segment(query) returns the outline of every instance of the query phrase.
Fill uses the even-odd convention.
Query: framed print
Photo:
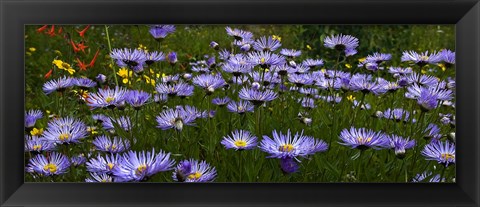
[[[201,206],[208,205],[269,206],[273,205],[368,206],[478,206],[478,133],[479,1],[347,1],[343,2],[325,1],[217,1],[148,1],[138,2],[106,0],[102,1],[2,1],[1,71],[2,85],[1,203],[6,206],[53,205]]]

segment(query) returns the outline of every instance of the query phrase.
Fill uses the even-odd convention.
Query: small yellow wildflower
[[[281,42],[281,37],[276,35],[272,35],[272,39],[277,40],[280,42]]]
[[[438,64],[437,65],[442,69],[443,73],[446,69],[446,66],[444,64],[440,63]]]
[[[142,50],[146,52],[148,52],[148,51],[147,47],[141,44],[140,43],[138,48],[136,49],[141,50]]]
[[[29,50],[31,52],[35,52],[36,50],[36,48],[32,47],[30,47]]]
[[[87,131],[91,133],[89,134],[95,135],[93,134],[98,134],[98,131],[96,131],[96,127],[87,127]]]
[[[155,80],[145,75],[144,74],[145,82],[148,84],[152,84],[150,85],[155,86]]]
[[[152,69],[150,69],[150,72],[151,74],[155,74],[155,71]]]
[[[353,95],[349,95],[347,98],[348,101],[352,101],[352,102],[356,99]]]
[[[43,128],[37,129],[38,128],[33,128],[30,132],[31,135],[34,136],[39,136],[43,134]]]
[[[122,68],[117,72],[117,76],[118,75],[122,78],[122,82],[125,84],[130,83],[129,81],[129,77],[132,77],[133,73],[134,72],[127,70],[129,69],[123,68]]]
[[[347,63],[346,65],[345,63],[345,67],[347,67],[349,69],[353,68],[352,67],[352,65]]]
[[[312,50],[313,48],[309,45],[307,43],[306,47],[308,50]]]
[[[326,73],[326,69],[324,68],[322,68],[321,71],[322,73]]]
[[[30,52],[26,52],[26,55],[31,56],[33,54]]]
[[[359,62],[364,62],[366,59],[366,57],[358,59]]]
[[[421,71],[422,74],[426,74],[427,71],[423,69]]]
[[[67,63],[60,60],[56,60],[56,59],[52,61],[52,65],[53,63],[57,68],[67,71],[71,76],[74,72],[75,74],[75,70],[71,67],[71,65]]]

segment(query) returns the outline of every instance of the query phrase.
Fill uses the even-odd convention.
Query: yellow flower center
[[[107,103],[111,103],[114,99],[114,98],[110,96],[105,99],[105,100]]]
[[[66,69],[70,68],[70,65],[67,63],[64,62],[61,64],[62,68],[62,69]]]
[[[238,147],[246,147],[247,143],[246,141],[242,140],[238,140],[234,142],[234,145]]]
[[[264,62],[265,64],[265,58],[261,58],[260,62],[263,64]]]
[[[145,170],[146,172],[147,166],[145,165],[140,165],[136,170],[136,174],[139,175],[143,173]]]
[[[107,166],[108,166],[111,171],[115,165],[112,163],[108,163]]]
[[[243,107],[242,106],[238,106],[237,109],[239,111],[243,111]]]
[[[372,139],[372,137],[365,138],[361,137],[358,137],[357,139],[360,144],[364,144],[370,142]]]
[[[52,163],[50,163],[46,165],[45,164],[44,169],[45,171],[49,171],[51,173],[55,173],[57,170],[57,165]]]
[[[41,149],[42,147],[42,145],[34,145],[33,148],[34,151],[37,151]]]
[[[285,152],[289,152],[293,150],[294,148],[294,146],[290,144],[285,144],[287,145],[282,145],[279,147],[279,151]]]
[[[195,180],[199,179],[202,175],[200,172],[196,171],[196,172],[189,175],[188,178],[191,179],[195,179]]]
[[[455,155],[448,153],[443,153],[445,154],[441,154],[441,157],[444,159],[454,159],[455,157]]]
[[[422,56],[421,55],[420,60],[425,61],[426,61],[430,58],[427,56]]]
[[[70,135],[66,133],[62,134],[60,134],[59,137],[60,141],[65,141],[69,139]]]
[[[113,144],[111,147],[112,151],[113,150],[117,149],[117,146]]]

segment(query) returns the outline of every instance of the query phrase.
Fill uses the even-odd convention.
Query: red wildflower
[[[46,79],[47,79],[52,75],[53,69],[50,69],[49,72],[46,73],[44,77]]]
[[[90,25],[86,26],[83,30],[80,31],[77,31],[82,38],[84,37],[86,31],[89,29]]]
[[[77,57],[77,64],[80,70],[82,70],[86,71],[88,66],[90,65],[87,65],[79,59]]]
[[[78,51],[79,50],[80,50],[85,53],[85,49],[89,47],[88,46],[87,47],[83,41],[77,44]]]
[[[50,29],[47,33],[49,35],[53,37],[54,35],[55,37],[55,27],[53,24]]]
[[[45,25],[37,29],[37,33],[38,31],[39,33],[44,31],[48,26],[49,25]]]
[[[89,67],[93,67],[97,58],[98,54],[99,54],[99,50],[97,48],[97,51],[94,56],[90,63],[88,65]]]
[[[63,30],[63,27],[60,27],[57,32],[59,34],[61,34]]]

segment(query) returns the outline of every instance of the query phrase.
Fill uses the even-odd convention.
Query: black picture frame
[[[79,1],[33,0],[20,1],[12,0],[0,0],[1,23],[0,64],[1,93],[0,118],[1,133],[0,146],[0,204],[6,206],[188,206],[372,206],[480,206],[479,189],[480,164],[479,159],[479,126],[480,16],[480,4],[478,0],[406,0],[402,1],[356,0],[327,1],[299,0],[232,0],[228,1],[214,0],[167,0],[157,1],[83,0]],[[73,183],[24,183],[23,143],[24,85],[24,24],[141,24],[163,23],[186,24],[382,24],[456,24],[457,110],[456,116],[457,122],[457,174],[456,183],[416,184],[332,183],[289,183],[226,183],[192,184],[117,183],[111,184]]]

